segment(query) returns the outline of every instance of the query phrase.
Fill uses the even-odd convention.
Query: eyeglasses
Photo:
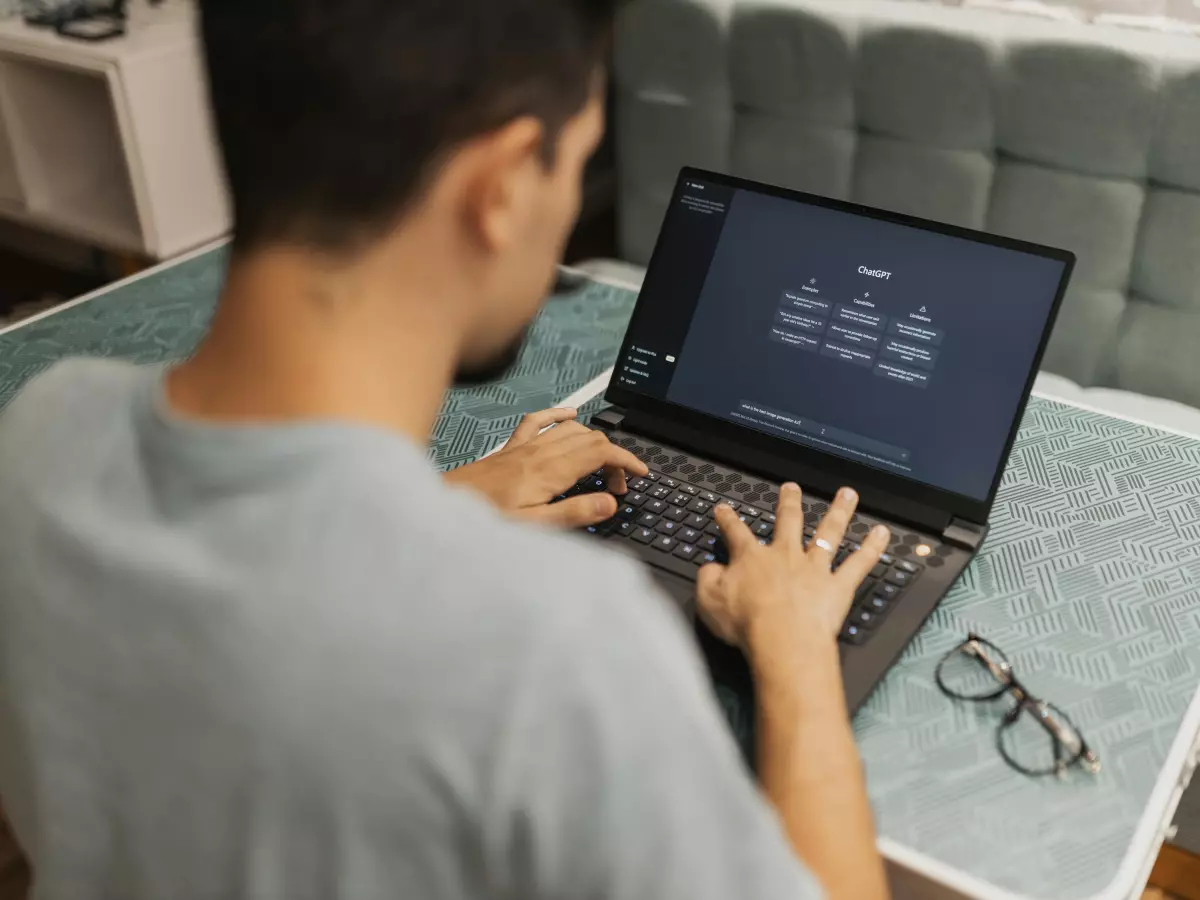
[[[1094,776],[1102,770],[1099,758],[1088,746],[1078,730],[1061,710],[1031,695],[1015,676],[1010,662],[999,647],[971,632],[966,641],[944,657],[936,669],[936,679],[940,690],[951,699],[983,703],[1011,696],[1016,703],[1004,716],[997,732],[997,747],[1004,760],[1015,770],[1031,777],[1053,775],[1064,779],[1069,768],[1077,764]]]

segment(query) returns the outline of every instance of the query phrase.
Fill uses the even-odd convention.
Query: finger
[[[528,442],[539,435],[544,429],[552,425],[572,420],[577,416],[577,410],[570,408],[554,408],[531,413],[524,416],[506,444],[507,447],[514,447]]]
[[[606,471],[606,478],[609,491],[617,495],[623,495],[628,492],[628,488],[625,470],[619,467],[608,467]]]
[[[810,552],[829,557],[831,563],[841,544],[857,506],[858,494],[850,488],[841,488],[828,512],[817,528],[814,537],[809,546]]]
[[[773,540],[775,544],[783,542],[798,549],[802,549],[805,513],[804,513],[802,492],[798,485],[790,482],[781,486],[776,513],[777,517]]]
[[[714,517],[721,529],[721,536],[728,548],[731,560],[735,560],[738,556],[753,547],[757,546],[757,539],[753,534],[748,526],[742,522],[732,508],[725,504],[719,504],[714,511]]]
[[[591,431],[564,442],[555,443],[556,457],[559,465],[581,477],[600,468],[619,468],[639,476],[648,474],[648,467],[629,451],[610,442],[602,432]]]
[[[581,528],[605,521],[615,515],[617,508],[617,502],[615,498],[605,493],[578,496],[553,504],[528,507],[516,512],[517,517],[545,525],[569,529]]]
[[[848,581],[856,587],[863,582],[886,550],[891,540],[891,532],[885,525],[879,525],[874,528],[863,542],[861,548],[846,559],[839,568],[836,577]]]

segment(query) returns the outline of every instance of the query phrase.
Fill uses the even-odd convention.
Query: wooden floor
[[[1142,900],[1200,900],[1200,857],[1175,847],[1167,846],[1161,852],[1150,879],[1150,887],[1143,895]]]

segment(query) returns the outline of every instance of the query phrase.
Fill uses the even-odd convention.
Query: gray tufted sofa
[[[1087,394],[1094,404],[1200,433],[1200,413],[1147,396],[1200,406],[1200,38],[1157,34],[893,0],[641,0],[629,7],[619,31],[616,59],[621,254],[631,264],[647,262],[678,168],[685,163],[1072,249],[1080,264],[1044,365],[1047,370],[1083,386],[1111,389]],[[1042,391],[1070,395],[1077,388],[1048,376]],[[623,268],[620,276],[637,281],[637,269]]]

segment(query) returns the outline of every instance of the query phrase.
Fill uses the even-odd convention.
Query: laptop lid
[[[689,168],[679,178],[605,398],[632,417],[692,436],[688,447],[767,474],[802,479],[812,472],[979,523],[986,521],[1075,261],[1067,252]]]

